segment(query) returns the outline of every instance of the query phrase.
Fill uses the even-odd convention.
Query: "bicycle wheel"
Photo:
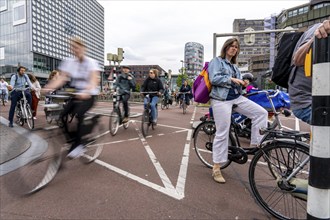
[[[16,112],[17,123],[22,126],[24,125],[24,121],[23,117],[22,113],[23,115],[21,107],[16,107],[15,113]]]
[[[186,110],[187,106],[184,100],[182,103],[183,114],[186,114]]]
[[[294,143],[294,141],[281,142],[275,141],[271,141],[260,150],[257,153],[252,160],[249,169],[249,181],[252,192],[259,204],[268,212],[275,217],[281,219],[305,219],[307,215],[307,191],[309,170],[309,152],[308,147],[299,143]],[[298,172],[288,181],[284,181],[299,165],[301,167]],[[304,161],[308,161],[306,164],[301,163]]]
[[[92,162],[96,160],[102,152],[104,144],[104,140],[105,136],[109,131],[107,131],[102,127],[105,127],[99,124],[96,124],[92,130],[88,135],[88,136],[84,138],[87,138],[85,151],[86,149],[86,151],[83,156],[79,157],[82,162],[87,164]]]
[[[166,106],[166,101],[163,99],[161,103],[161,109],[164,110]]]
[[[119,127],[119,116],[117,111],[112,111],[110,115],[109,126],[110,133],[112,136],[116,135],[117,132]]]
[[[194,145],[195,151],[198,157],[202,162],[204,164],[209,168],[213,168],[213,164],[212,153],[213,142],[215,135],[216,130],[214,121],[205,121],[198,125],[194,133]],[[236,142],[235,141],[232,135],[230,135],[229,142],[229,146],[234,146]],[[224,163],[220,164],[221,168],[222,169],[223,169],[230,165],[231,161],[229,160]]]
[[[34,128],[34,121],[31,108],[29,104],[26,104],[26,121],[28,125],[29,128],[32,129]]]
[[[46,120],[47,123],[51,124],[53,119],[51,116],[51,112],[47,111],[47,109],[44,109]]]
[[[148,110],[144,110],[142,117],[141,124],[141,128],[143,136],[145,137],[147,136],[149,131],[149,127],[151,123],[150,122],[150,117],[149,112]]]
[[[62,144],[60,144],[59,140],[64,140],[58,137],[52,132],[51,138],[47,139],[41,139],[36,142],[37,143],[30,147],[23,153],[17,158],[17,163],[14,165],[16,169],[8,173],[4,176],[4,180],[5,186],[11,194],[21,196],[33,193],[39,191],[52,181],[56,175],[59,169],[62,159],[61,148]],[[26,132],[16,139],[11,143],[10,148],[21,146],[24,144],[34,144],[29,140],[34,135],[30,132]]]

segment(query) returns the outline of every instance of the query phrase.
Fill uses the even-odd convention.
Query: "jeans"
[[[157,112],[156,105],[158,102],[158,96],[153,96],[151,102],[150,101],[151,109],[151,114],[153,121],[153,122],[157,122]],[[144,107],[146,108],[148,101],[149,101],[148,98],[144,98]]]
[[[11,104],[9,114],[9,121],[11,125],[13,122],[14,115],[16,106],[18,101],[23,97],[23,95],[21,91],[15,91],[15,90],[11,92]],[[31,108],[32,104],[32,96],[30,92],[28,91],[26,91],[24,92],[27,100]]]
[[[4,100],[8,101],[8,91],[5,89],[1,89],[0,91],[0,95],[1,97],[4,92],[5,96]]]
[[[300,109],[292,110],[293,114],[299,119],[300,119],[305,122],[309,124],[311,123],[311,106],[308,107]]]

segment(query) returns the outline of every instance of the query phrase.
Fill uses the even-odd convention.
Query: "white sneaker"
[[[71,152],[66,156],[72,159],[78,158],[79,157],[83,155],[86,151],[85,147],[83,145],[79,145],[71,151]]]

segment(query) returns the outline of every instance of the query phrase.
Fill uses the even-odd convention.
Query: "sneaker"
[[[12,128],[13,127],[13,123],[10,123],[10,121],[8,126]]]
[[[127,123],[129,121],[128,117],[125,117],[122,121],[122,123]]]
[[[83,145],[79,145],[71,151],[67,156],[68,157],[71,159],[74,159],[79,157],[83,155],[86,151],[85,147]]]
[[[213,170],[212,175],[214,180],[219,183],[224,183],[226,182],[221,173],[220,169],[218,170]]]
[[[32,118],[35,120],[38,118],[34,117]]]

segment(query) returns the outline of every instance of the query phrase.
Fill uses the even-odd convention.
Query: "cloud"
[[[288,8],[310,2],[308,0],[294,1],[283,1],[285,0],[271,1],[267,0],[263,1],[157,1],[116,1],[98,0],[105,9],[105,53],[115,53],[117,47],[123,47],[125,51],[123,64],[159,64],[164,70],[172,69],[175,73],[182,65],[180,61],[184,58],[184,47],[187,42],[196,42],[201,43],[204,47],[204,57],[206,62],[213,58],[213,33],[228,33],[232,32],[234,19],[242,18],[249,19],[263,19],[271,16],[271,14],[279,14],[283,8]],[[217,40],[220,47],[226,39],[222,38]]]

